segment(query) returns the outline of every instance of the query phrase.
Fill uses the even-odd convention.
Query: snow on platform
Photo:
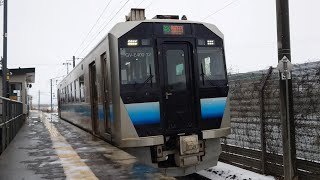
[[[218,161],[218,165],[214,167],[210,168],[206,170],[199,171],[198,174],[199,174],[210,179],[219,180],[275,180],[275,178],[271,176],[267,176],[263,175],[233,166],[225,163],[219,162]]]

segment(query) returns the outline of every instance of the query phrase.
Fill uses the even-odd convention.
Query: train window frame
[[[67,102],[67,94],[66,87],[64,87],[64,97],[65,105]]]
[[[69,103],[72,103],[72,99],[71,92],[72,88],[70,87],[70,83],[68,86],[69,90],[68,92],[69,96]]]
[[[70,92],[69,85],[67,85],[66,88],[67,92],[66,90],[67,98],[67,103],[70,103],[70,97],[69,90]]]
[[[75,102],[79,102],[77,103],[81,102],[80,99],[80,87],[79,78],[78,78],[74,81],[75,85]]]
[[[67,103],[65,101],[65,92],[63,87],[62,92],[63,90],[62,96],[63,104]]]
[[[62,105],[63,104],[65,104],[64,99],[64,89],[63,88],[59,91],[61,91],[60,97]]]
[[[58,98],[59,97],[60,104],[63,104],[62,93],[63,95],[62,89],[58,89],[59,94]]]
[[[73,81],[73,85],[74,89],[73,87],[74,90],[73,94],[74,98],[74,102],[77,102],[77,98],[76,97],[77,91],[76,80]]]
[[[73,92],[73,83],[72,81],[69,85],[70,87],[70,91],[71,103],[75,102],[74,101]]]
[[[225,62],[224,51],[222,47],[212,46],[198,46],[197,49],[197,54],[199,74],[199,78],[200,86],[201,88],[212,87],[216,86],[214,82],[221,81],[226,81],[227,79],[226,64]],[[208,56],[210,57],[204,57],[206,58],[201,57],[201,51],[203,52],[202,57],[204,53],[208,54],[212,54]],[[217,60],[214,62],[219,64],[220,65],[214,64],[216,65],[211,65],[211,58]],[[219,66],[218,70],[221,70],[221,73],[214,74],[217,66]],[[208,69],[210,73],[206,74]],[[210,61],[210,63],[207,63],[207,61]]]
[[[141,84],[141,85],[148,84],[157,84],[156,71],[156,60],[154,47],[149,45],[150,46],[140,46],[124,47],[120,47],[119,50],[119,68],[120,84],[123,86],[133,86]],[[130,76],[129,74],[128,76],[128,68],[135,70],[135,71],[129,72]],[[125,84],[123,78],[124,74],[128,77],[124,80],[127,81]],[[131,63],[134,63],[133,68],[130,68]],[[139,71],[139,75],[136,75],[136,71]],[[143,59],[139,59],[141,61],[138,61],[138,57],[139,58],[145,58]],[[124,53],[129,54],[131,55],[124,55]],[[152,74],[152,82],[150,77]],[[152,57],[148,60],[147,57]],[[128,60],[124,63],[125,59],[127,59]],[[125,53],[128,51],[130,53]],[[150,70],[151,68],[151,72],[150,74]],[[147,55],[150,54],[150,56]],[[146,64],[146,66],[143,65]]]
[[[80,75],[82,76],[79,76],[79,83],[80,97],[80,102],[85,102],[85,84],[84,75]],[[84,84],[83,85],[83,86],[80,85]]]
[[[60,89],[56,90],[58,91],[58,97],[57,95],[58,99],[58,103],[63,104],[62,101],[62,96],[61,98],[62,90],[63,89]]]

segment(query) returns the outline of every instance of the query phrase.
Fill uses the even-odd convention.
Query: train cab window
[[[226,78],[226,74],[224,61],[222,48],[212,47],[198,47],[198,63],[199,71],[200,77],[199,75],[200,81],[202,86],[211,86],[213,85],[212,81],[219,80],[225,80]]]
[[[120,48],[121,64],[121,70],[120,74],[121,78],[121,84],[125,85],[128,84],[137,84],[152,83],[156,82],[155,73],[153,48],[151,47],[137,47],[135,48]]]
[[[80,86],[79,84],[80,88],[79,86],[80,90],[80,100],[81,102],[85,102],[85,93],[84,80],[84,76],[83,75],[79,77],[79,82]]]

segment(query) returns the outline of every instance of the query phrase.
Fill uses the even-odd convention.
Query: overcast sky
[[[242,72],[264,69],[271,65],[276,67],[277,61],[275,0],[164,0],[112,0],[105,12],[97,22],[100,15],[110,0],[9,0],[8,47],[8,68],[31,67],[36,67],[36,82],[29,92],[33,97],[35,105],[38,99],[38,90],[41,90],[41,103],[50,103],[50,78],[66,75],[66,67],[61,64],[75,55],[79,58],[84,57],[89,50],[105,35],[115,23],[123,21],[130,8],[138,7],[146,9],[146,18],[151,18],[158,14],[171,14],[186,15],[189,20],[205,21],[216,25],[225,34],[225,42],[227,66],[235,71]],[[320,60],[320,25],[319,21],[320,13],[318,9],[320,5],[320,0],[290,0],[292,60],[293,63]],[[0,26],[2,35],[3,23],[3,6],[1,6]],[[88,33],[97,21],[96,25],[87,38]],[[207,16],[221,9],[222,10],[209,17]],[[2,42],[1,38],[0,53],[2,55]],[[224,7],[234,1],[236,1],[225,8]],[[119,9],[125,4],[124,9]],[[118,15],[114,16],[119,11]]]

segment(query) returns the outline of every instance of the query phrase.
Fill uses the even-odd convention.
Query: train
[[[168,176],[184,176],[216,165],[221,151],[220,138],[230,135],[230,115],[228,95],[228,82],[224,46],[224,37],[222,32],[213,24],[188,20],[184,15],[181,19],[176,15],[158,15],[151,19],[145,19],[144,9],[131,9],[130,15],[126,17],[126,21],[117,23],[109,32],[63,80],[58,85],[58,109],[59,117],[82,128],[137,157],[141,162],[157,168]]]

